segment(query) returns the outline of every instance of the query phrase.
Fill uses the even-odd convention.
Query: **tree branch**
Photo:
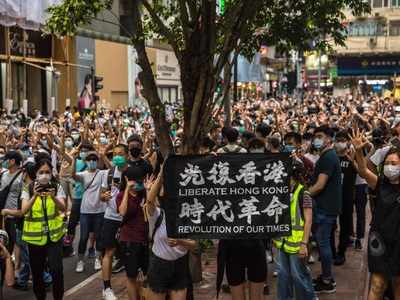
[[[180,51],[176,41],[177,39],[173,32],[164,24],[163,20],[159,17],[154,9],[151,5],[147,0],[141,0],[143,5],[146,9],[150,15],[152,19],[157,25],[162,35],[164,35],[168,42],[173,48],[178,60],[181,58],[181,51]]]

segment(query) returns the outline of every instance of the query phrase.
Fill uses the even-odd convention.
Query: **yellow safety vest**
[[[35,200],[33,205],[29,212],[25,215],[24,220],[22,239],[23,240],[28,243],[40,246],[46,245],[49,237],[52,242],[57,242],[63,237],[66,231],[66,227],[62,216],[57,212],[56,205],[52,197],[48,196],[44,198],[44,203],[42,197],[38,196]],[[43,209],[45,207],[47,215],[47,223]]]
[[[282,250],[287,253],[292,254],[296,254],[300,251],[300,246],[304,236],[304,221],[302,217],[299,202],[299,196],[304,187],[304,186],[299,184],[296,189],[292,197],[290,207],[291,222],[292,228],[291,236],[278,238],[273,240],[276,247]]]

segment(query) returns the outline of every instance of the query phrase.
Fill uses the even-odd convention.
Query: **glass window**
[[[380,8],[384,5],[381,4],[383,4],[383,0],[373,0],[373,8]]]
[[[399,5],[399,1],[397,0],[392,0],[392,5],[391,3],[392,7],[398,7]]]
[[[400,34],[400,20],[393,20],[395,21],[390,21],[389,26],[389,32],[390,36],[399,36]]]
[[[176,102],[177,100],[177,89],[175,88],[171,88],[171,102]]]

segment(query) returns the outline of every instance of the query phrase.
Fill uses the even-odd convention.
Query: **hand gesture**
[[[155,177],[153,173],[150,177],[148,174],[144,181],[144,186],[147,192],[149,192],[154,183],[155,179]]]
[[[177,239],[174,239],[168,238],[168,245],[171,247],[175,247],[179,245],[179,243]]]
[[[298,254],[300,258],[304,258],[308,257],[308,250],[307,245],[303,244],[301,244],[299,252],[299,254]]]
[[[352,130],[352,134],[350,135],[349,136],[351,140],[351,142],[356,150],[357,151],[359,151],[363,149],[364,147],[368,142],[363,132],[359,132],[361,131],[357,128],[358,129]]]
[[[135,184],[136,182],[133,180],[130,181],[125,175],[126,185],[126,189],[128,189],[128,190],[132,188]]]

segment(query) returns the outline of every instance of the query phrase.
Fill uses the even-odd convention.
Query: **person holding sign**
[[[278,276],[277,291],[277,300],[284,300],[293,298],[291,285],[288,283],[293,282],[296,299],[307,300],[314,300],[315,298],[311,275],[306,265],[306,259],[308,255],[308,243],[310,235],[312,223],[312,199],[307,191],[306,193],[303,183],[306,176],[306,170],[304,166],[301,162],[294,160],[293,169],[293,173],[291,181],[291,188],[292,194],[290,207],[291,211],[292,231],[291,236],[279,238],[273,240],[275,246],[278,250],[277,267]]]
[[[164,211],[157,205],[157,198],[160,199],[164,196],[162,189],[163,182],[162,178],[163,174],[162,169],[158,177],[154,182],[148,181],[146,183],[147,196],[146,211],[148,217],[151,237],[153,243],[152,248],[147,279],[150,288],[149,295],[149,299],[154,300],[164,300],[168,294],[171,300],[186,300],[187,293],[187,289],[190,283],[190,273],[188,259],[188,251],[196,249],[196,242],[192,240],[184,240],[168,238]]]

